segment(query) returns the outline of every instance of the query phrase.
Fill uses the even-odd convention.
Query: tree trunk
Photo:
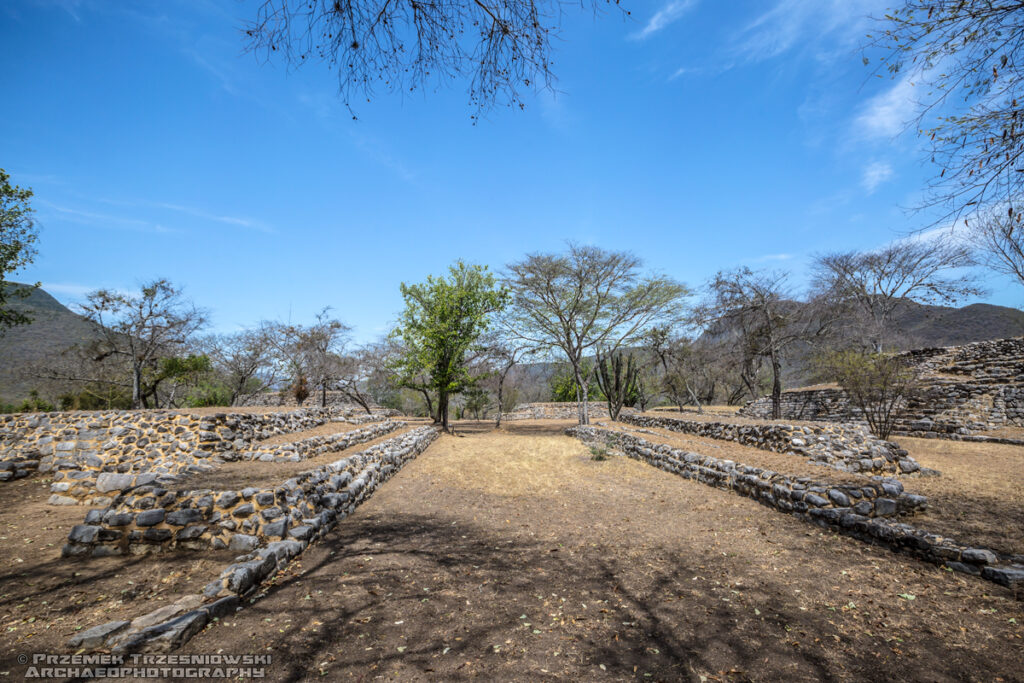
[[[577,386],[578,402],[578,417],[580,426],[589,424],[588,397],[588,388],[584,382],[580,372],[578,364],[574,363],[574,374]]]
[[[442,429],[445,432],[449,432],[449,396],[447,392],[443,390],[439,391],[438,404],[438,408]]]
[[[686,388],[692,400],[696,406],[698,414],[703,414],[703,409],[700,400],[688,382],[686,384]]]
[[[773,375],[772,398],[772,418],[776,420],[780,419],[781,415],[781,366],[777,353],[771,352],[771,359]]]
[[[503,386],[505,378],[503,373],[499,378],[497,389],[497,415],[495,423],[495,428],[500,428],[501,424],[503,405]]]
[[[321,383],[321,408],[326,408],[327,403],[326,400],[326,385],[327,383],[325,379]]]
[[[142,369],[140,364],[133,364],[132,387],[132,409],[136,409],[140,408],[142,404],[141,387],[141,379]]]

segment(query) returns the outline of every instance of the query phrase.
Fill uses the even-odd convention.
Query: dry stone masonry
[[[586,442],[605,445],[627,456],[680,476],[751,498],[768,507],[791,514],[835,531],[943,566],[951,570],[975,575],[1013,589],[1024,586],[1024,556],[1001,556],[988,549],[972,547],[899,521],[898,516],[911,515],[926,508],[927,500],[922,496],[906,493],[900,480],[889,477],[871,476],[861,485],[827,483],[804,477],[791,477],[775,472],[685,451],[617,431],[585,426],[568,428],[567,433]]]
[[[1011,425],[1024,426],[1024,338],[1011,338],[950,347],[913,350],[901,356],[920,371],[921,391],[907,403],[906,413],[897,423],[894,433],[909,436],[954,438],[972,440],[990,440],[975,433]],[[782,419],[863,422],[862,414],[840,388],[784,391],[780,406]],[[772,411],[771,397],[761,397],[743,407],[739,414],[760,419],[770,419]]]
[[[180,646],[214,619],[236,612],[242,602],[309,545],[350,513],[405,464],[424,450],[439,434],[434,427],[420,427],[392,438],[353,455],[303,473],[272,489],[249,488],[238,491],[170,491],[155,488],[140,495],[125,495],[110,509],[89,511],[85,524],[74,526],[62,553],[66,556],[91,556],[182,549],[227,548],[241,554],[201,595],[190,595],[131,621],[115,621],[78,633],[68,644],[72,649],[108,649],[115,653],[169,651]]]
[[[895,444],[875,437],[864,426],[849,424],[834,424],[809,427],[783,424],[743,424],[623,413],[620,417],[621,422],[641,427],[653,427],[710,438],[734,442],[768,451],[793,454],[808,458],[811,462],[843,471],[870,474],[908,474],[921,471],[921,467],[906,451]]]
[[[577,419],[578,415],[577,403],[553,403],[535,403],[519,404],[511,412],[502,414],[502,420],[564,419]],[[599,403],[592,402],[587,405],[589,414],[592,419],[609,419],[607,407]]]
[[[209,470],[222,461],[240,459],[251,453],[261,456],[252,450],[253,442],[274,436],[313,428],[334,420],[351,421],[335,410],[315,408],[281,413],[222,413],[198,415],[166,410],[31,413],[0,415],[0,482],[21,478],[35,472],[52,474],[50,504],[75,504],[108,505],[118,492],[134,487],[150,485],[168,485],[181,475]],[[327,451],[323,443],[312,440],[300,446],[304,454],[295,453],[301,459],[310,453]]]

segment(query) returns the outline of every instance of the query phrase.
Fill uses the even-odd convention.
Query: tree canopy
[[[460,260],[450,267],[448,277],[429,276],[424,283],[409,285],[402,283],[401,288],[405,309],[393,334],[404,343],[404,353],[398,360],[398,374],[406,385],[418,389],[425,383],[438,393],[438,417],[444,431],[449,429],[448,410],[450,397],[471,387],[475,381],[468,370],[469,354],[479,338],[488,328],[490,315],[506,306],[508,295],[485,266],[469,265]]]
[[[7,276],[19,270],[33,261],[36,254],[34,246],[38,236],[38,231],[32,217],[34,212],[29,202],[33,195],[32,189],[20,187],[11,183],[9,174],[0,168],[0,335],[6,328],[30,322],[30,318],[19,312],[11,310],[6,303],[11,296],[25,297],[30,292],[29,288],[9,286],[6,280]]]

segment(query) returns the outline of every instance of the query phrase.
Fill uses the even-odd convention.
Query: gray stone
[[[156,525],[164,521],[165,517],[165,510],[162,508],[154,508],[156,509],[145,510],[137,514],[135,520],[136,525],[142,527],[147,527]]]
[[[104,472],[99,474],[96,480],[96,488],[98,492],[104,493],[114,491],[120,491],[128,488],[134,485],[135,481],[135,476],[131,474],[122,474],[111,472]]]
[[[203,519],[203,514],[200,509],[192,508],[186,508],[173,511],[167,514],[166,518],[167,524],[178,526],[185,526],[192,523],[197,522]]]
[[[808,504],[809,506],[819,508],[828,507],[830,504],[828,500],[819,495],[812,493],[808,493],[804,498],[804,502]]]
[[[254,536],[243,534],[234,534],[231,538],[227,549],[237,552],[248,552],[257,547],[259,540]]]
[[[288,531],[289,536],[302,540],[308,540],[313,535],[314,531],[313,527],[305,525],[301,525],[293,528]]]
[[[103,645],[107,638],[116,634],[122,631],[131,623],[127,621],[112,621],[78,633],[68,640],[67,644],[72,649],[78,649],[93,650]]]
[[[70,541],[83,544],[89,544],[95,541],[101,527],[90,525],[75,525],[71,530],[68,537]]]
[[[963,551],[961,555],[962,561],[974,564],[994,564],[998,562],[998,557],[991,551],[986,549],[968,548]]]
[[[162,528],[148,528],[143,534],[143,540],[150,542],[161,543],[171,539],[172,535],[172,531],[170,529]]]
[[[236,517],[247,517],[251,515],[256,511],[254,507],[251,503],[247,503],[240,506],[233,510],[231,514]]]
[[[995,567],[987,566],[982,569],[982,577],[1009,588],[1014,588],[1020,585],[1024,585],[1024,568],[1002,567]]]
[[[875,516],[890,516],[895,515],[898,506],[896,501],[888,498],[877,498],[874,504]]]
[[[833,489],[828,490],[828,496],[834,505],[841,507],[846,507],[850,506],[850,500],[848,496],[838,489]]]
[[[288,527],[288,521],[286,518],[263,525],[262,534],[267,537],[275,537],[282,538],[286,535]]]
[[[236,504],[241,497],[235,491],[228,491],[221,495],[216,501],[218,506],[225,508],[229,508]]]

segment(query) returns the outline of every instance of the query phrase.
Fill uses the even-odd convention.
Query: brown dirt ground
[[[60,551],[72,526],[82,523],[88,508],[84,506],[49,506],[49,479],[31,477],[0,486],[0,654],[0,669],[0,678],[12,670],[14,653],[37,652],[63,652],[65,643],[79,628],[88,628],[116,619],[132,619],[186,595],[197,594],[232,560],[234,552],[172,553],[154,555],[80,559],[61,559]]]
[[[924,466],[939,470],[942,476],[905,479],[906,488],[929,498],[929,511],[914,518],[913,524],[965,543],[977,545],[1008,554],[1024,554],[1024,447],[1007,445],[904,437],[894,437],[896,441]]]
[[[514,422],[497,431],[463,426],[461,437],[443,436],[281,576],[263,598],[198,635],[182,652],[272,654],[275,663],[268,673],[271,680],[641,680],[648,681],[839,680],[1020,681],[1024,667],[1024,605],[1003,588],[827,532],[734,495],[682,479],[624,457],[594,462],[587,447],[561,433],[567,421]]]
[[[978,435],[1016,439],[1024,439],[1024,427],[1012,426],[1007,426],[983,432],[977,432]]]

